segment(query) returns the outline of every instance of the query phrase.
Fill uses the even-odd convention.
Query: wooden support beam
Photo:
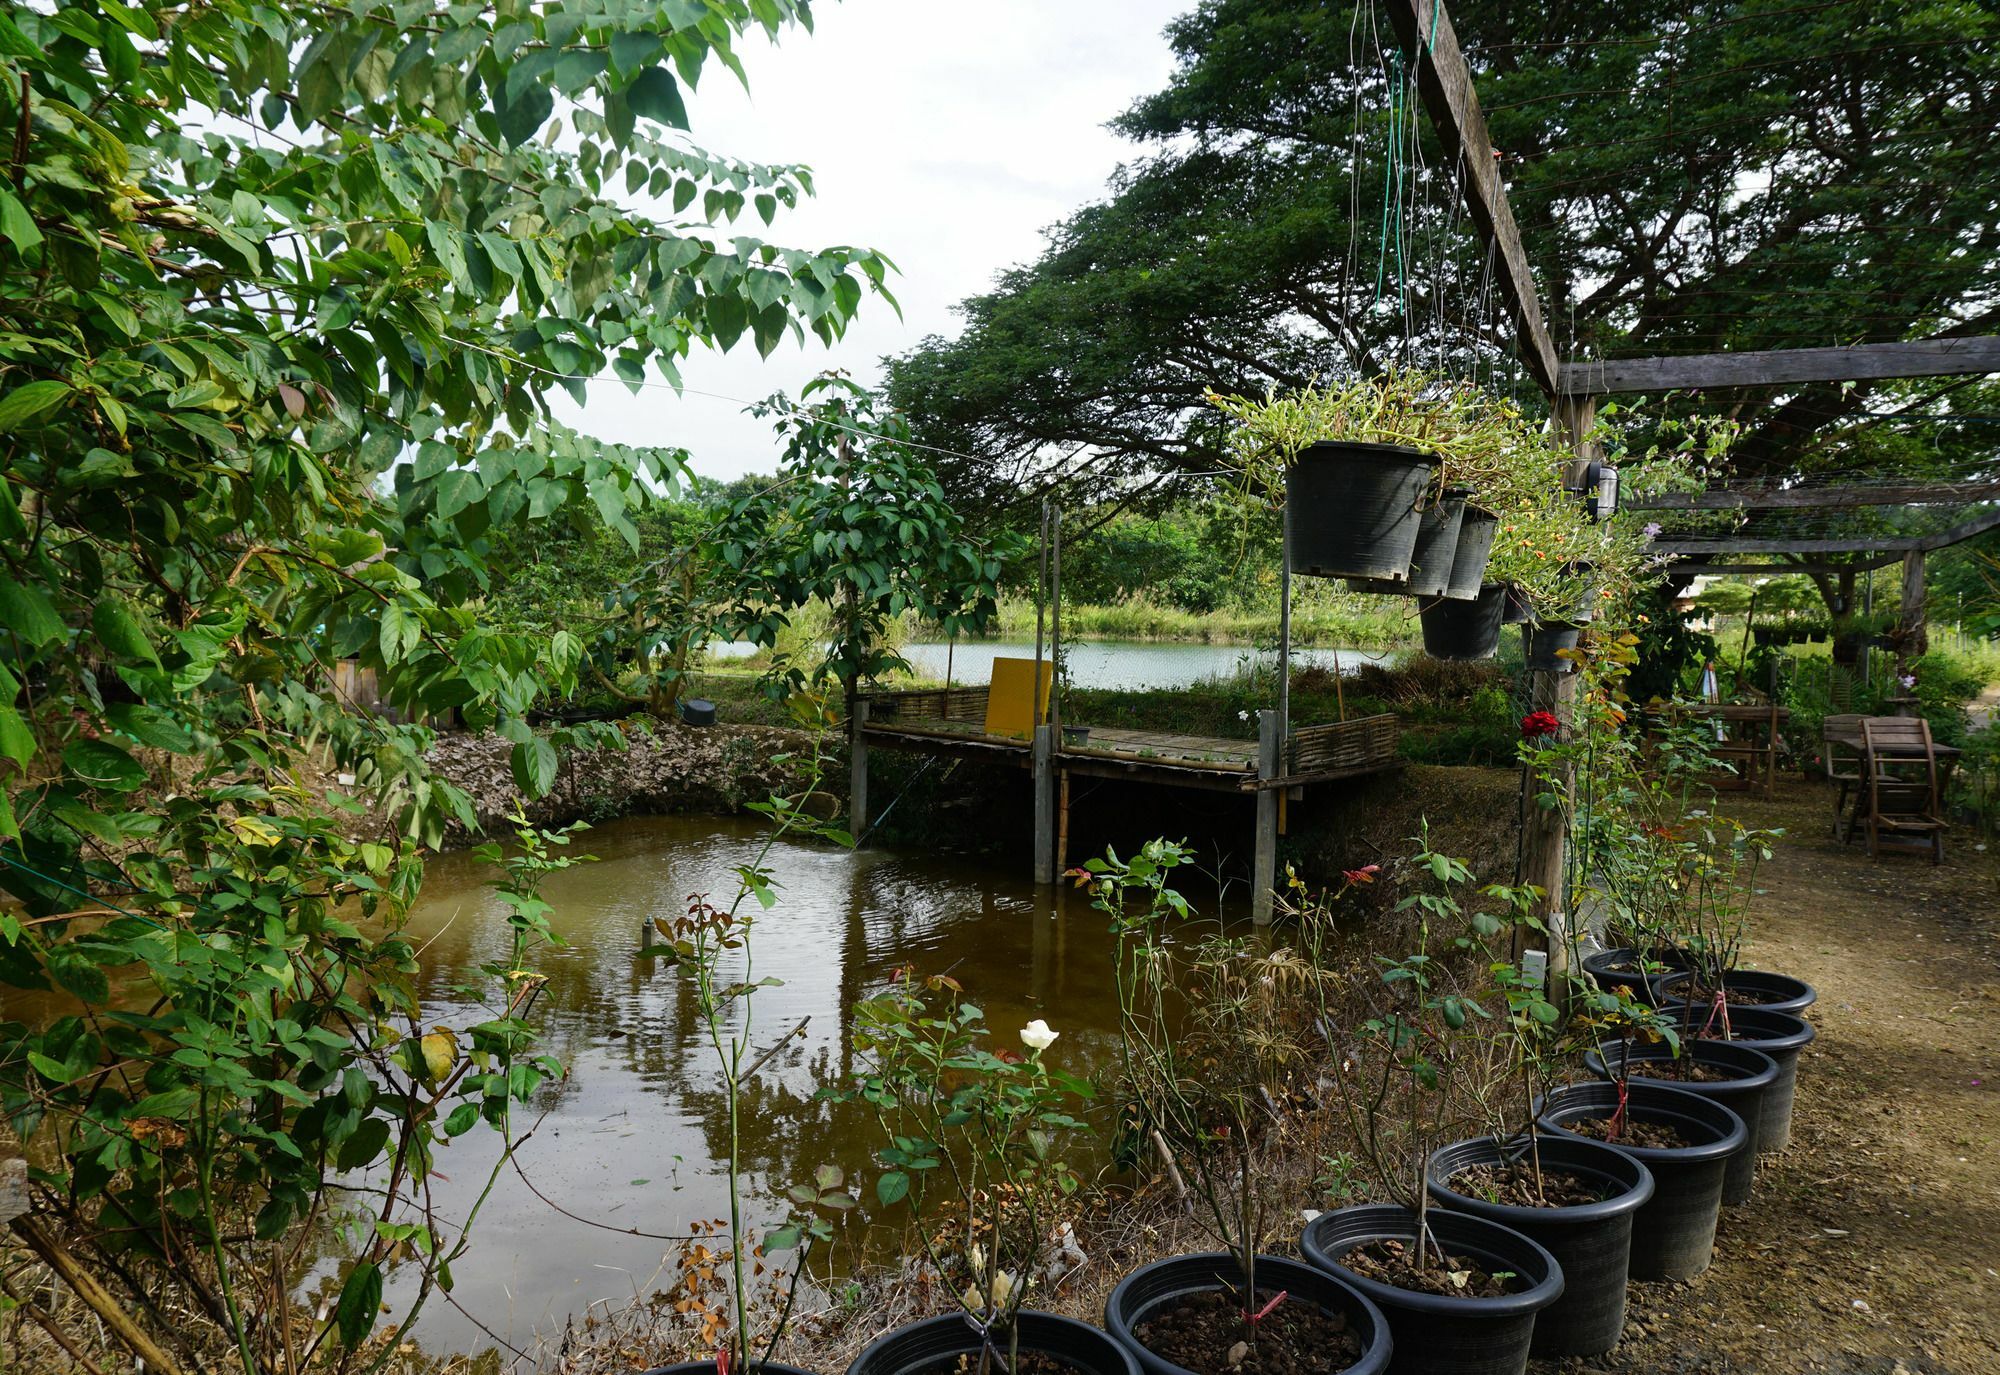
[[[1864,536],[1810,539],[1723,536],[1710,539],[1672,539],[1655,541],[1649,547],[1652,553],[1683,557],[1712,555],[1777,554],[1901,553],[1912,547],[1913,541],[1909,536]]]
[[[1754,387],[2000,372],[2000,336],[1978,336],[1816,348],[1758,351],[1589,362],[1565,365],[1559,371],[1558,389],[1562,394],[1587,395],[1691,389]]]
[[[1903,559],[1898,626],[1898,643],[1899,675],[1914,673],[1914,661],[1927,651],[1925,556],[1922,550],[1910,550]]]
[[[1687,562],[1677,566],[1676,573],[1699,575],[1777,575],[1800,574],[1810,576],[1852,576],[1856,571],[1885,566],[1901,556],[1891,557],[1862,563],[1834,564],[1819,562],[1797,563],[1731,563],[1711,564]]]
[[[1418,79],[1419,91],[1446,153],[1460,161],[1467,211],[1486,244],[1492,248],[1502,291],[1515,318],[1520,354],[1530,374],[1550,397],[1558,395],[1559,357],[1545,325],[1528,259],[1499,174],[1498,162],[1462,51],[1441,0],[1389,0],[1388,13],[1399,42]]]
[[[1045,885],[1054,883],[1056,877],[1054,850],[1056,820],[1054,812],[1056,802],[1054,782],[1055,733],[1051,724],[1043,723],[1035,726],[1031,747],[1033,803],[1033,878],[1035,883]]]
[[[1967,503],[2000,499],[2000,479],[1963,483],[1915,483],[1860,487],[1803,487],[1750,491],[1712,490],[1695,493],[1667,493],[1621,501],[1621,508],[1632,511],[1715,510],[1849,509],[1862,507]]]
[[[868,726],[870,702],[857,698],[850,705],[850,789],[849,832],[859,844],[868,828],[868,745],[865,733]]]
[[[1273,920],[1278,832],[1279,795],[1277,789],[1260,787],[1256,795],[1256,809],[1251,904],[1253,925],[1266,926]],[[1258,712],[1259,737],[1258,776],[1260,782],[1279,777],[1282,771],[1278,712],[1271,710]]]
[[[1915,551],[1928,552],[1950,547],[2000,526],[2000,506],[1975,515],[1944,531],[1911,541],[1908,548]]]

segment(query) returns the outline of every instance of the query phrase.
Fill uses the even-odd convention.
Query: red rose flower
[[[1521,734],[1524,739],[1533,739],[1557,734],[1560,729],[1560,722],[1552,713],[1545,711],[1536,711],[1523,717],[1520,723]]]

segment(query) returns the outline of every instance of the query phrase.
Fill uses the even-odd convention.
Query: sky
[[[871,294],[837,346],[786,344],[762,360],[746,335],[728,355],[696,350],[681,369],[687,387],[748,402],[782,389],[793,395],[818,372],[837,366],[872,384],[883,355],[904,351],[929,334],[956,334],[952,304],[989,286],[998,272],[1039,255],[1042,230],[1103,193],[1111,173],[1139,149],[1103,127],[1137,97],[1163,87],[1173,66],[1162,30],[1190,0],[842,0],[814,6],[815,31],[787,30],[775,46],[757,36],[742,49],[750,90],[713,63],[689,103],[692,140],[711,153],[759,161],[804,163],[813,170],[817,195],[765,227],[751,214],[745,231],[776,243],[812,248],[848,243],[878,249],[902,272],[890,281],[903,317]],[[698,474],[721,480],[774,469],[777,452],[769,421],[743,415],[740,402],[649,387],[636,395],[609,379],[589,385],[587,407],[559,401],[558,417],[603,440],[686,447]]]

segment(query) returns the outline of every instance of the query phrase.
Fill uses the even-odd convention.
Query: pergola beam
[[[1753,575],[1768,576],[1798,574],[1810,576],[1831,576],[1868,571],[1895,563],[1902,557],[1898,554],[1865,561],[1842,563],[1811,562],[1787,564],[1783,563],[1682,563],[1677,570],[1703,575]]]
[[[1390,0],[1389,17],[1405,55],[1418,77],[1419,91],[1446,152],[1460,162],[1467,213],[1494,253],[1501,287],[1515,317],[1520,354],[1531,375],[1552,399],[1560,393],[1558,354],[1546,328],[1533,276],[1498,170],[1498,162],[1474,89],[1473,80],[1441,0]]]
[[[1585,395],[1715,388],[1732,388],[1976,374],[2000,372],[2000,336],[1977,336],[1816,348],[1758,351],[1586,362],[1561,366],[1558,385],[1564,395]]]
[[[1796,538],[1740,536],[1655,540],[1649,547],[1656,554],[1680,558],[1759,554],[1788,555],[1867,553],[1900,555],[1913,552],[1932,552],[1953,546],[2000,527],[2000,505],[1993,506],[1945,530],[1922,536],[1866,536],[1800,539]]]
[[[2000,499],[2000,479],[1961,483],[1912,483],[1841,487],[1802,487],[1749,491],[1716,489],[1693,493],[1665,493],[1621,501],[1623,509],[1652,511],[1669,510],[1741,510],[1848,509],[1862,507],[1962,503]]]
[[[2000,526],[2000,508],[1995,506],[1943,531],[1911,541],[1906,548],[1913,552],[1928,552],[1950,547]]]

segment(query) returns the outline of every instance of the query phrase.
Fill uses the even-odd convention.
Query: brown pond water
[[[605,1230],[565,1216],[550,1203],[610,1228],[669,1234],[726,1214],[726,1107],[693,996],[671,963],[637,954],[644,922],[682,912],[688,894],[708,891],[720,902],[735,892],[733,867],[753,857],[766,829],[761,819],[664,817],[619,820],[578,835],[575,848],[600,859],[553,877],[545,891],[567,945],[538,961],[551,978],[537,1012],[545,1049],[569,1067],[568,1078],[545,1088],[533,1108],[548,1113],[518,1161],[544,1201],[508,1171],[481,1211],[449,1301],[432,1297],[415,1335],[432,1352],[486,1348],[497,1337],[521,1347],[594,1303],[653,1290],[672,1243]],[[1018,1051],[1018,1028],[1040,1016],[1060,1033],[1049,1062],[1086,1074],[1114,1053],[1116,1014],[1106,919],[1068,886],[1039,890],[1020,872],[960,856],[780,843],[767,861],[781,886],[778,904],[755,927],[756,974],[784,981],[756,995],[753,1040],[766,1047],[806,1017],[807,1032],[776,1055],[747,1090],[745,1143],[753,1219],[778,1212],[768,1201],[824,1163],[841,1165],[872,1201],[874,1126],[813,1096],[852,1067],[848,1014],[902,966],[954,976],[986,1014],[998,1046]],[[479,1016],[454,989],[508,950],[503,909],[490,893],[491,869],[459,853],[432,862],[410,929],[422,949],[425,1023],[467,1024]],[[435,1196],[443,1219],[463,1219],[497,1155],[497,1138],[482,1125],[443,1153]],[[1182,887],[1203,914],[1216,912],[1215,892],[1197,877]],[[868,1218],[850,1223],[847,1247],[862,1246]],[[332,1259],[312,1287],[332,1290]],[[391,1281],[389,1304],[408,1296]]]

